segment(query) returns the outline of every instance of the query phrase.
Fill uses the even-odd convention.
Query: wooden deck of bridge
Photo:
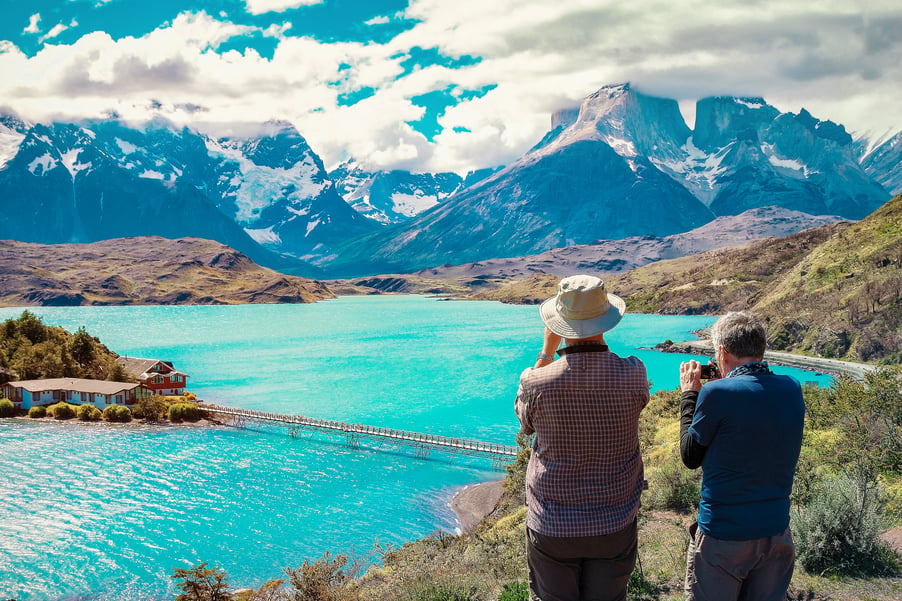
[[[361,439],[368,439],[397,444],[412,446],[417,457],[427,457],[430,450],[473,456],[486,457],[492,460],[493,466],[499,469],[506,463],[514,459],[518,451],[517,447],[464,438],[457,438],[351,423],[313,418],[297,415],[288,415],[215,405],[203,404],[199,407],[206,412],[231,417],[233,421],[251,420],[283,425],[290,428],[293,435],[297,428],[343,435],[350,446],[359,446]]]

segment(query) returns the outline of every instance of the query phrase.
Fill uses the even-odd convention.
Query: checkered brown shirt
[[[646,487],[638,437],[638,417],[650,398],[645,365],[636,357],[621,358],[600,344],[573,346],[562,350],[563,357],[542,368],[528,368],[522,373],[515,408],[524,432],[536,436],[526,476],[528,514],[527,527],[546,536],[562,537],[597,536],[616,532],[628,526],[637,516],[641,493]]]

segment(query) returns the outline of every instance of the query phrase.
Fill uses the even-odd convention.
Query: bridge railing
[[[307,417],[299,415],[290,415],[206,404],[201,404],[199,408],[208,412],[250,419],[283,423],[316,430],[340,432],[403,442],[408,442],[447,451],[463,451],[487,455],[498,460],[515,457],[518,451],[517,447],[492,443],[471,439],[451,437],[351,423]]]

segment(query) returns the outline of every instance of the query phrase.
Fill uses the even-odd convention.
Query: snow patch
[[[70,173],[73,179],[74,179],[79,172],[88,169],[93,165],[90,162],[86,163],[78,163],[78,157],[82,150],[81,148],[75,148],[61,154],[61,161]]]
[[[33,175],[43,175],[57,166],[57,160],[52,157],[48,152],[43,155],[35,159],[29,164],[28,169]],[[41,169],[40,173],[36,173],[39,166]]]
[[[265,245],[277,246],[281,245],[282,241],[278,233],[273,231],[273,226],[267,227],[269,228],[257,229],[245,228],[245,232],[253,238],[258,244]]]
[[[25,135],[0,125],[0,170],[11,160],[15,157],[18,152],[20,146],[25,137]]]
[[[407,217],[411,217],[438,204],[439,200],[435,195],[427,195],[421,190],[416,190],[413,194],[399,193],[392,194],[393,210],[397,213]]]
[[[120,149],[125,155],[129,155],[135,153],[138,147],[128,142],[117,137],[115,140]]]
[[[773,166],[779,169],[788,171],[788,175],[796,177],[800,176],[806,178],[819,171],[809,169],[808,166],[796,159],[783,158],[778,156],[774,145],[765,143],[761,145],[762,151]]]
[[[310,234],[320,223],[319,219],[316,219],[311,221],[307,224],[306,231],[306,235],[304,236],[309,236]]]
[[[708,154],[694,145],[691,135],[680,149],[684,154],[684,158],[680,160],[661,160],[654,158],[649,159],[659,168],[676,176],[678,180],[683,180],[690,191],[704,203],[709,206],[719,190],[718,179],[727,169],[721,164],[728,151],[728,146],[713,154]]]
[[[753,102],[746,100],[738,98],[734,98],[734,101],[739,104],[743,105],[752,109],[760,109],[766,105],[762,102]]]
[[[145,170],[137,177],[147,179],[165,180],[165,176],[161,172],[150,170]]]
[[[634,157],[638,155],[635,146],[632,141],[608,135],[603,138],[604,142],[614,150],[619,155],[623,157]]]

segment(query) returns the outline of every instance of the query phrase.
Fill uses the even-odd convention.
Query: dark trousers
[[[527,560],[529,572],[530,600],[535,601],[625,601],[627,584],[635,566],[637,555],[637,526],[635,520],[631,525],[620,531],[608,535],[585,537],[549,537],[527,528]]]

